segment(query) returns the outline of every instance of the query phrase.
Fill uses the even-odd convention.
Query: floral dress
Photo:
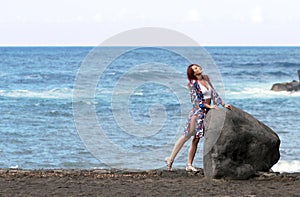
[[[192,117],[195,116],[195,131],[196,129],[195,137],[198,138],[202,138],[204,135],[204,123],[207,111],[209,110],[205,108],[205,100],[199,84],[198,84],[196,80],[192,80],[188,85],[190,92],[191,100],[192,104],[192,108],[189,114],[188,118],[187,123],[184,130],[184,135],[188,136],[190,131]],[[222,103],[222,100],[208,79],[208,82],[211,87],[211,98],[213,101],[213,103],[218,105]]]

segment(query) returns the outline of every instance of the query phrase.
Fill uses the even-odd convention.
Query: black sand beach
[[[138,171],[118,170],[31,170],[9,169],[0,169],[0,196],[299,196],[300,192],[300,173],[270,173],[260,174],[248,180],[228,180],[224,179],[216,180],[209,180],[203,176],[203,170],[196,175],[185,172],[185,170],[175,170],[171,172],[163,170]]]

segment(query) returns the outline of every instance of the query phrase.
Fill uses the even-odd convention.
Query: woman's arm
[[[215,89],[210,80],[208,76],[206,75],[205,74],[204,78],[209,84],[211,86],[212,92],[212,99],[214,104],[217,105],[222,105],[222,107],[224,103],[223,101],[216,90]]]
[[[229,103],[228,105],[226,104],[225,103],[221,98],[210,81],[209,77],[206,74],[205,78],[208,82],[212,89],[212,98],[214,105],[221,105],[226,108],[231,109],[232,109],[232,107]]]

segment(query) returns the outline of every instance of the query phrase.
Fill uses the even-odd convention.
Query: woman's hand
[[[224,107],[228,109],[232,110],[232,106],[229,104],[225,104]]]
[[[213,105],[208,108],[213,109],[219,110],[217,109],[219,109],[218,105]]]

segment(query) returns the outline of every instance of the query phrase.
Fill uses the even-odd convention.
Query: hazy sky
[[[300,0],[294,0],[173,0],[79,0],[0,0],[0,45],[4,46],[27,45],[98,45],[107,38],[124,31],[136,28],[147,27],[162,27],[178,31],[194,39],[201,45],[295,45],[300,46]]]

